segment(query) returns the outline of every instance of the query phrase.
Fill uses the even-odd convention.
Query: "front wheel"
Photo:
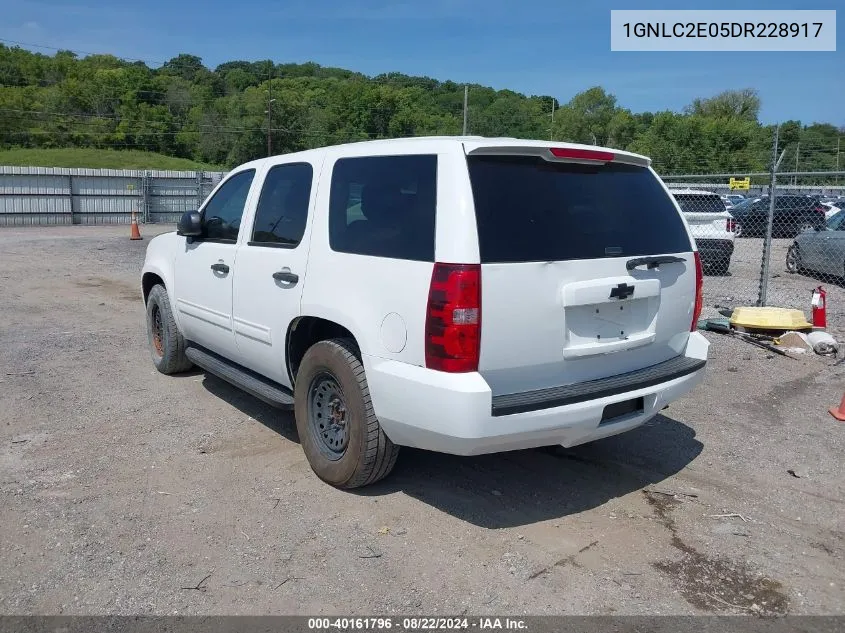
[[[146,309],[146,322],[149,348],[154,365],[159,372],[169,375],[189,370],[193,365],[184,354],[185,346],[184,340],[178,329],[169,301],[167,291],[163,285],[159,284],[153,287],[148,295]]]
[[[374,483],[389,474],[395,465],[399,450],[384,433],[375,415],[364,370],[354,342],[348,339],[333,339],[316,343],[306,353],[297,372],[295,387],[295,416],[300,442],[312,470],[324,481],[339,488],[351,489]]]
[[[787,272],[792,273],[799,273],[802,269],[802,265],[800,255],[800,253],[796,244],[792,244],[788,249],[786,256],[786,261],[785,263]]]

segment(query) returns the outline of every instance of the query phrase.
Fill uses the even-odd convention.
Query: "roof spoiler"
[[[551,162],[590,164],[613,162],[646,167],[651,166],[651,160],[647,157],[616,150],[583,146],[565,146],[557,147],[546,145],[476,145],[472,143],[465,143],[465,150],[468,155],[535,156]]]

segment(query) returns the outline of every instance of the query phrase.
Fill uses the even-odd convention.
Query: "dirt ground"
[[[154,371],[146,349],[139,271],[150,236],[165,227],[146,227],[143,242],[128,241],[128,227],[79,227],[0,230],[0,472],[0,613],[9,614],[549,614],[843,613],[845,602],[844,424],[835,422],[826,410],[843,396],[845,365],[813,355],[794,361],[713,333],[706,383],[639,430],[585,446],[463,458],[405,449],[391,478],[356,493],[333,490],[313,476],[299,447],[292,418],[201,372],[168,378]]]

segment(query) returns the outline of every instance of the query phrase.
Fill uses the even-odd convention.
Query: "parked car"
[[[734,249],[734,240],[735,220],[725,208],[719,195],[709,191],[686,189],[671,191],[680,207],[694,237],[705,271],[723,275],[728,273],[731,259]]]
[[[826,208],[819,202],[818,198],[804,195],[776,195],[775,200],[775,208],[772,218],[772,236],[778,238],[793,238],[804,230],[824,227]],[[736,234],[746,237],[763,237],[766,232],[770,203],[768,195],[762,197],[750,198],[732,208],[729,213],[740,223]]]
[[[823,228],[802,233],[796,237],[794,242],[787,251],[786,264],[787,271],[796,272],[811,271],[817,273],[830,275],[836,277],[845,277],[845,210],[830,217]]]
[[[466,456],[557,444],[573,446],[636,428],[702,381],[709,343],[696,329],[702,305],[702,267],[691,236],[670,194],[645,157],[621,151],[542,141],[450,137],[385,140],[350,144],[261,159],[232,169],[198,211],[183,214],[176,231],[153,238],[148,247],[141,277],[151,358],[158,371],[171,375],[195,365],[278,407],[293,408],[301,446],[315,474],[332,485],[348,489],[375,482],[391,472],[401,445]]]

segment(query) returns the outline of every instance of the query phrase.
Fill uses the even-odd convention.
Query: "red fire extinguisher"
[[[813,290],[812,299],[812,323],[814,328],[819,329],[826,329],[826,292],[823,287],[819,286],[817,289]]]

